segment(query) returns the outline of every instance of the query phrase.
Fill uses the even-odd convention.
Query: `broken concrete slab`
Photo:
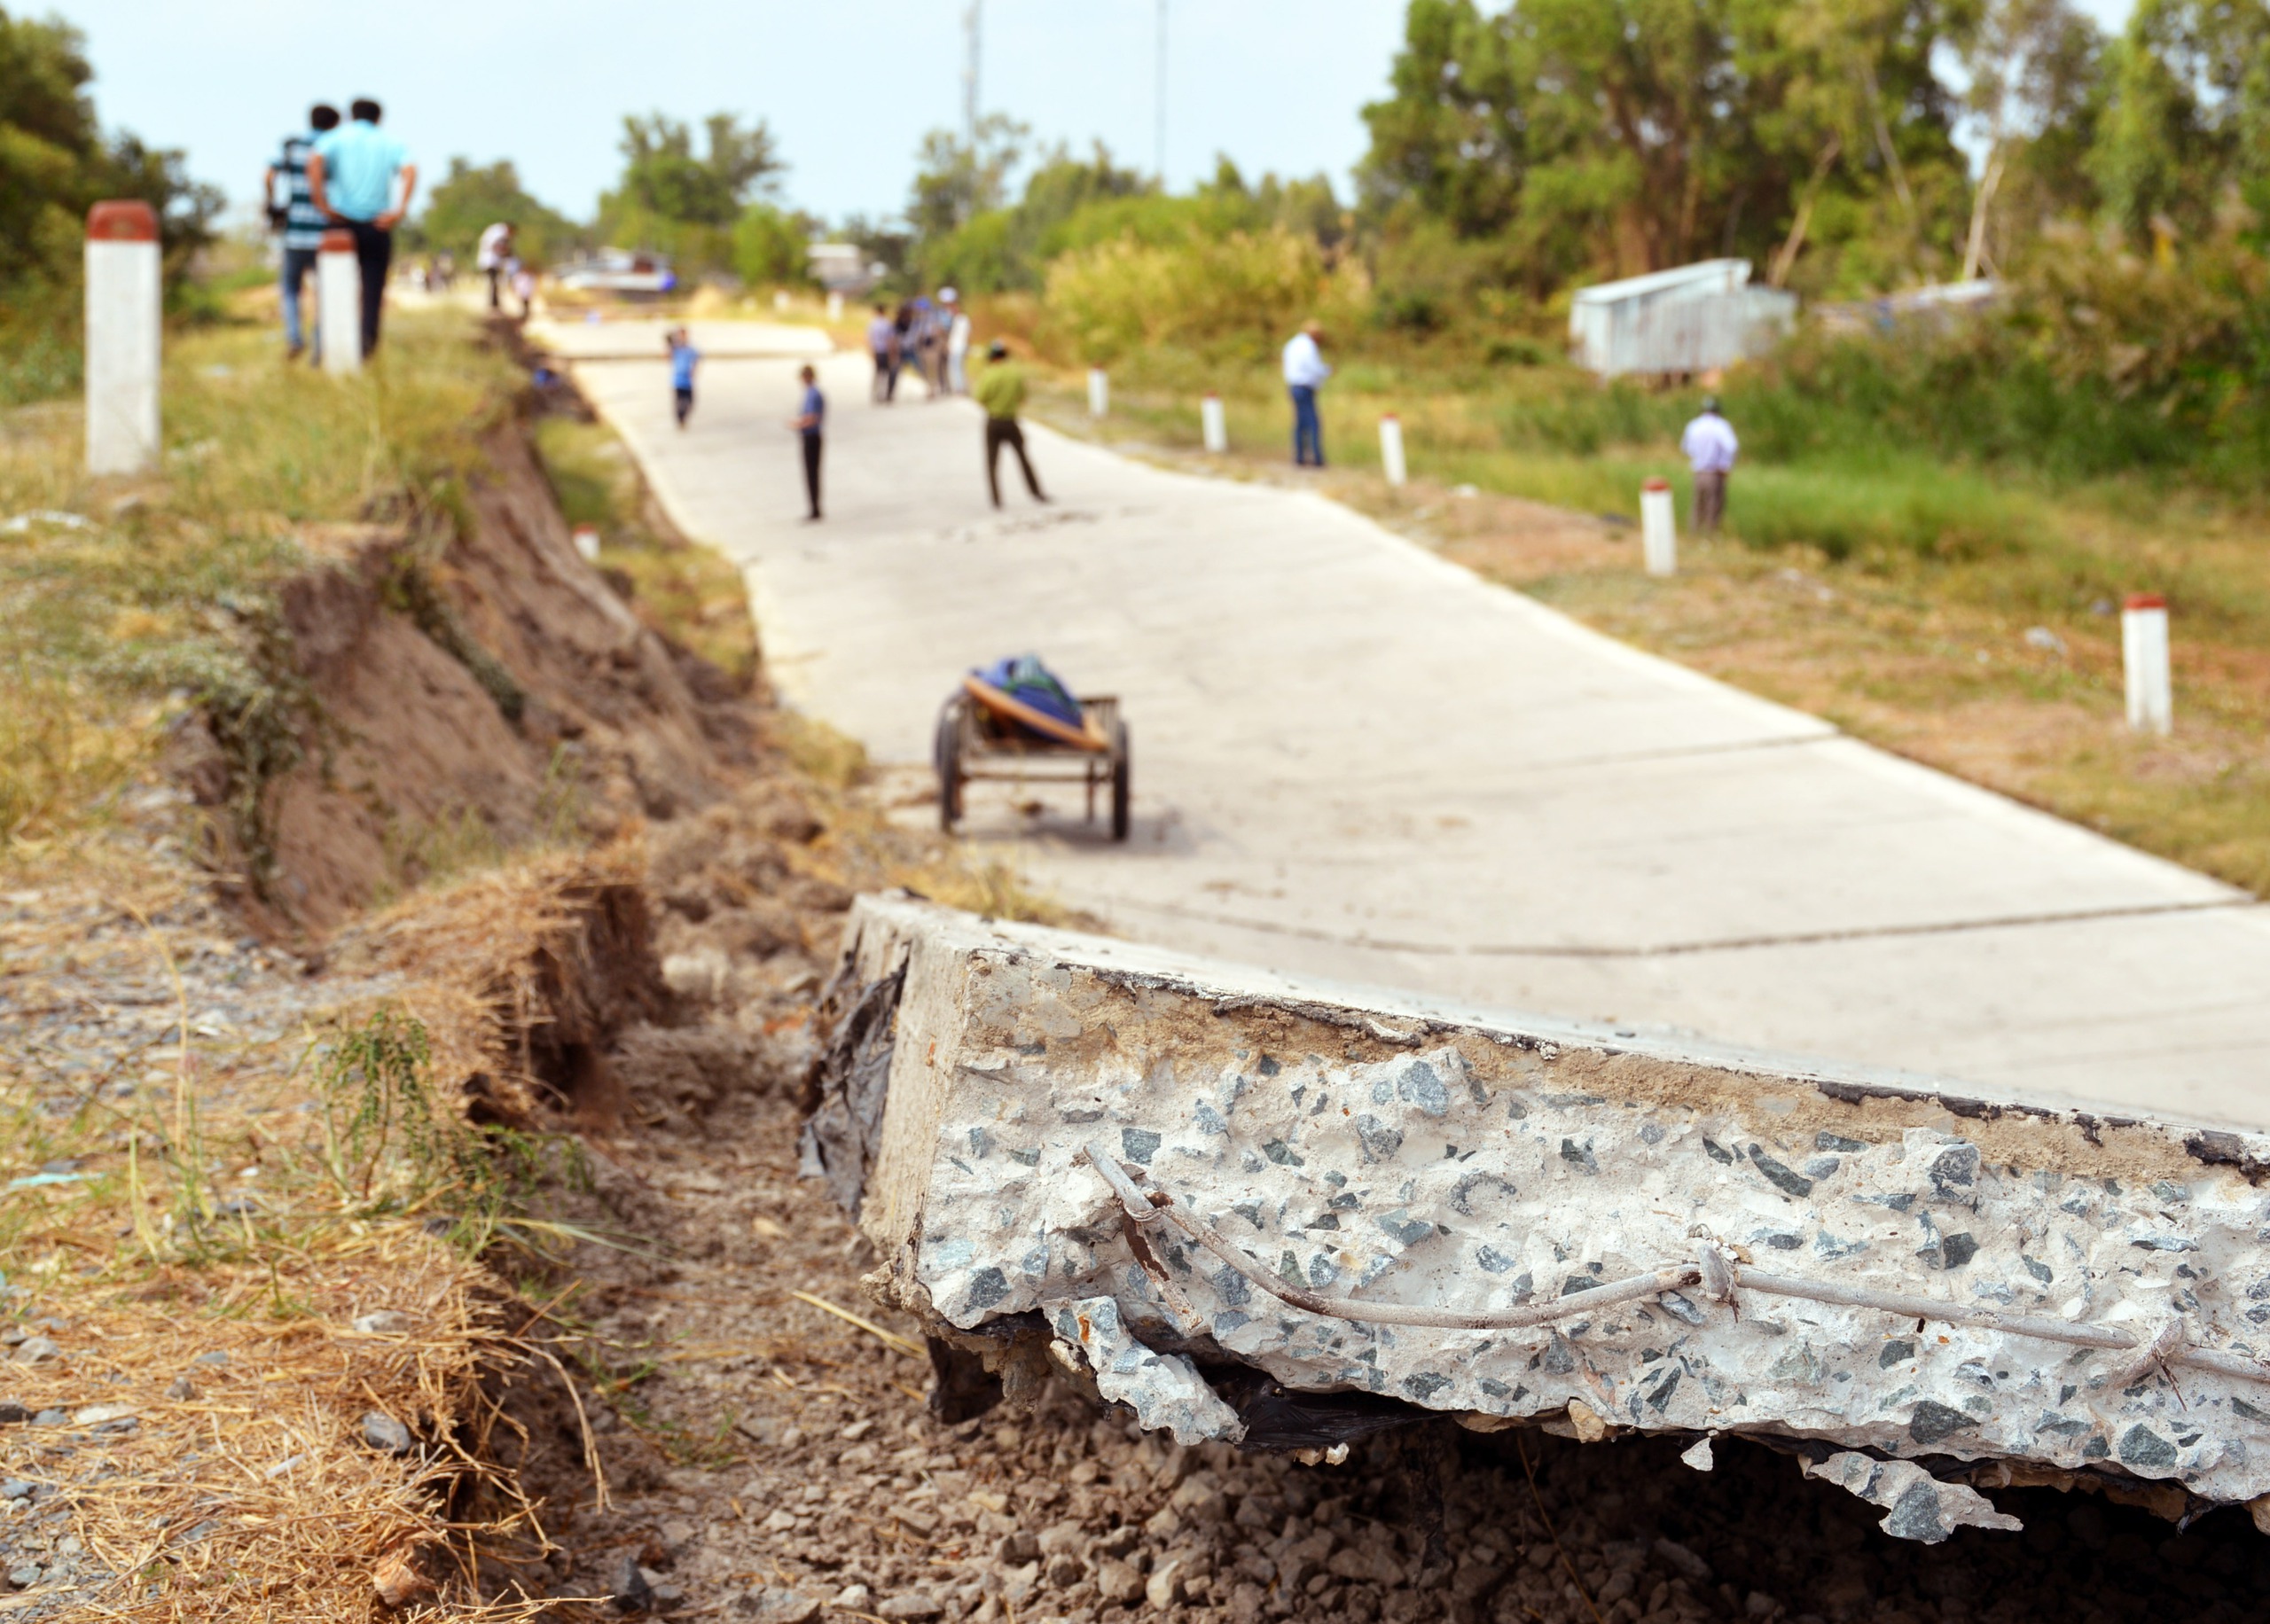
[[[850,919],[836,1007],[855,1011],[824,1065],[808,1155],[856,1208],[883,1262],[877,1286],[932,1330],[1009,1368],[1054,1341],[1080,1366],[1060,1323],[1108,1299],[1131,1342],[1203,1378],[1222,1407],[1181,1404],[1178,1429],[1268,1447],[1317,1447],[1280,1427],[1340,1415],[1353,1430],[1422,1413],[1549,1425],[1588,1440],[1626,1431],[1744,1435],[1879,1462],[1915,1460],[1933,1480],[2020,1466],[2030,1482],[2070,1474],[2197,1503],[2247,1502],[2270,1492],[2269,1234],[2270,1140],[1966,1095],[1953,1089],[1290,980],[1068,933],[993,924],[911,900],[863,898]]]

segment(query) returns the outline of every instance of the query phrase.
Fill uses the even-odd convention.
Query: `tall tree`
[[[1967,230],[1961,277],[1970,279],[1993,265],[1990,228],[1994,202],[2013,160],[2085,115],[2096,63],[2097,38],[2094,25],[2063,0],[1987,0],[1956,32],[1955,40],[1969,81],[1964,104],[1984,152]]]
[[[529,194],[521,184],[515,166],[509,159],[478,167],[461,156],[451,157],[447,175],[434,189],[416,224],[420,246],[469,256],[477,246],[481,232],[492,223],[507,221],[517,228],[515,253],[532,265],[549,264],[584,234],[572,221]]]
[[[2180,230],[2203,225],[2226,189],[2235,185],[2259,213],[2270,200],[2270,10],[2258,0],[2140,0],[2124,35],[2110,53],[2110,102],[2092,164],[2110,216],[2135,237],[2149,233],[2165,241]]]
[[[1001,207],[1008,199],[1009,178],[1023,158],[1031,129],[1003,114],[992,113],[978,121],[972,139],[946,129],[933,130],[923,137],[918,154],[918,168],[906,216],[918,241],[932,241],[949,236],[981,214]]]

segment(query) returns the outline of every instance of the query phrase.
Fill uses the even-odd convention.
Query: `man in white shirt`
[[[1316,400],[1317,389],[1330,377],[1332,370],[1322,359],[1319,344],[1324,332],[1313,318],[1283,347],[1283,374],[1292,402],[1295,418],[1294,449],[1296,465],[1324,466],[1320,424]]]
[[[1723,517],[1727,480],[1738,452],[1738,436],[1720,412],[1716,396],[1705,396],[1700,414],[1687,426],[1681,437],[1681,450],[1690,460],[1694,483],[1693,530],[1698,535],[1715,534]]]
[[[947,391],[952,394],[967,395],[969,392],[967,371],[967,358],[972,335],[972,322],[960,304],[955,288],[948,287],[941,290],[940,300],[947,313]]]
[[[485,228],[480,237],[477,253],[477,266],[488,277],[490,308],[493,311],[501,308],[500,289],[506,274],[507,262],[512,258],[515,227],[509,222],[497,222]]]

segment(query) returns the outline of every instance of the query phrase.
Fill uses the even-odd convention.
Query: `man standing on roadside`
[[[328,104],[317,104],[309,112],[310,134],[286,137],[278,161],[270,165],[264,175],[262,196],[268,200],[271,223],[280,231],[282,253],[280,287],[288,359],[296,359],[306,350],[302,317],[302,291],[313,269],[327,221],[310,194],[307,168],[315,140],[337,127],[340,114]]]
[[[950,287],[943,290],[940,298],[949,312],[946,343],[947,389],[951,394],[967,395],[969,392],[967,367],[967,359],[972,336],[972,322],[959,302],[956,290]]]
[[[489,289],[489,306],[491,310],[501,310],[501,289],[507,272],[507,262],[513,257],[515,227],[511,223],[499,221],[485,228],[479,238],[477,252],[477,268],[486,275]]]
[[[361,334],[364,356],[373,354],[379,346],[386,282],[393,253],[394,230],[409,210],[419,175],[399,142],[379,129],[382,110],[377,101],[360,98],[350,105],[350,121],[317,138],[308,167],[312,199],[331,223],[345,225],[353,235],[361,279]],[[399,200],[395,197],[397,176],[402,182]]]
[[[1699,415],[1685,427],[1680,444],[1682,452],[1690,459],[1694,488],[1692,527],[1697,535],[1716,534],[1724,515],[1727,481],[1738,453],[1738,438],[1720,410],[1716,396],[1704,396]]]
[[[1029,458],[1018,416],[1026,399],[1027,384],[1022,369],[1008,360],[1007,345],[997,339],[988,348],[989,363],[978,380],[975,396],[986,413],[984,438],[988,483],[993,507],[1002,507],[998,474],[998,457],[1004,444],[1014,449],[1029,490],[1035,502],[1047,503]]]
[[[803,386],[799,414],[790,425],[799,432],[809,507],[805,523],[821,520],[821,469],[826,410],[825,397],[818,386],[815,369],[808,363],[800,369],[799,377]]]
[[[1324,334],[1319,324],[1311,318],[1285,347],[1282,354],[1283,372],[1295,414],[1294,449],[1296,465],[1325,466],[1316,392],[1333,371],[1321,357],[1319,342]]]

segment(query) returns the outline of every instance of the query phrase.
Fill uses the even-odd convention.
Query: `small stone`
[[[61,1347],[51,1339],[44,1336],[28,1337],[16,1347],[13,1356],[17,1362],[27,1364],[39,1364],[61,1358],[63,1352]]]
[[[35,1487],[33,1483],[23,1480],[12,1478],[0,1480],[0,1503],[25,1498],[30,1495]]]
[[[997,1546],[995,1552],[996,1560],[1005,1566],[1016,1567],[1036,1559],[1039,1554],[1038,1541],[1029,1532],[1017,1531],[1004,1535]]]
[[[58,1426],[68,1425],[70,1418],[68,1412],[59,1409],[49,1409],[39,1411],[33,1418],[33,1425],[42,1426]]]
[[[27,1589],[38,1585],[43,1575],[41,1568],[33,1564],[26,1564],[10,1569],[6,1575],[11,1585],[19,1589]]]
[[[199,1391],[187,1376],[182,1376],[176,1378],[166,1390],[165,1395],[170,1401],[192,1401],[199,1397]]]
[[[1772,1619],[1779,1608],[1779,1604],[1774,1597],[1764,1592],[1753,1590],[1747,1597],[1744,1603],[1744,1613],[1747,1618],[1757,1620]]]
[[[1086,1547],[1088,1541],[1084,1531],[1076,1522],[1061,1521],[1041,1531],[1037,1537],[1037,1544],[1039,1554],[1047,1557],[1061,1554],[1077,1554]]]
[[[1713,1572],[1708,1563],[1687,1546],[1667,1538],[1659,1537],[1655,1541],[1652,1548],[1656,1556],[1679,1574],[1694,1581],[1708,1581]],[[1530,1550],[1530,1558],[1533,1565],[1541,1567],[1551,1561],[1553,1553],[1547,1546],[1532,1546]],[[1541,1552],[1544,1561],[1538,1560]]]
[[[214,1349],[200,1355],[191,1361],[192,1367],[226,1367],[230,1362],[230,1355],[225,1349]]]
[[[1052,1586],[1061,1589],[1078,1583],[1086,1570],[1080,1558],[1068,1553],[1061,1552],[1048,1558],[1045,1571],[1045,1580]]]
[[[137,1413],[133,1406],[107,1404],[84,1407],[74,1413],[72,1418],[74,1424],[82,1426],[92,1426],[132,1417]]]
[[[1095,1578],[1095,1585],[1099,1597],[1107,1604],[1129,1604],[1145,1594],[1146,1577],[1127,1563],[1115,1559],[1107,1559],[1099,1565]]]
[[[885,1600],[874,1610],[877,1615],[888,1620],[920,1620],[937,1618],[943,1611],[943,1604],[928,1591],[915,1590],[892,1597]]]
[[[374,1312],[352,1320],[352,1329],[358,1333],[368,1335],[400,1334],[411,1329],[411,1321],[407,1316],[398,1311],[389,1309]]]
[[[25,1340],[30,1333],[20,1325],[11,1325],[0,1330],[0,1347],[14,1347]]]
[[[845,1588],[828,1604],[837,1610],[856,1612],[870,1612],[873,1611],[873,1594],[869,1587],[863,1583],[856,1583]]]
[[[1230,1615],[1233,1624],[1256,1624],[1262,1615],[1267,1595],[1256,1583],[1246,1582],[1238,1585],[1233,1589],[1230,1598]]]
[[[797,1525],[796,1515],[781,1507],[771,1511],[760,1526],[762,1531],[775,1534],[784,1534],[794,1531]]]
[[[871,1419],[864,1418],[854,1422],[841,1429],[840,1435],[844,1441],[855,1442],[865,1437],[873,1429],[874,1422]]]
[[[645,1611],[653,1604],[654,1598],[652,1588],[634,1555],[625,1554],[610,1592],[612,1601],[618,1611],[626,1612]]]
[[[0,1425],[20,1425],[28,1420],[32,1412],[22,1403],[12,1401],[0,1401]]]
[[[818,1597],[793,1589],[768,1586],[746,1593],[735,1604],[736,1612],[762,1624],[810,1624],[821,1612],[822,1604]]]
[[[1712,1471],[1715,1465],[1710,1438],[1704,1436],[1679,1456],[1683,1464],[1696,1471],[1706,1472]]]
[[[409,1454],[412,1447],[411,1434],[407,1427],[399,1420],[380,1411],[371,1411],[362,1418],[362,1434],[366,1445],[383,1453],[398,1456]]]
[[[1093,1552],[1102,1557],[1124,1558],[1141,1541],[1141,1532],[1132,1525],[1121,1525],[1098,1538],[1092,1544]]]
[[[1174,1606],[1183,1599],[1184,1581],[1187,1560],[1178,1556],[1161,1559],[1145,1581],[1144,1596],[1153,1608],[1163,1611]]]

